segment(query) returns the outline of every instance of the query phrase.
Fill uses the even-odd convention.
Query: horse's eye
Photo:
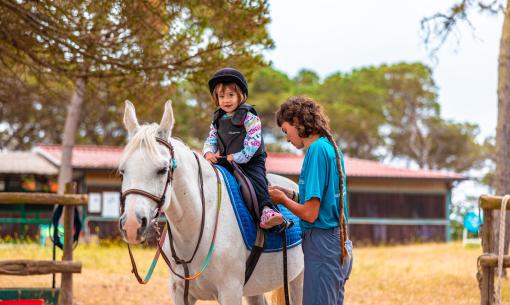
[[[162,175],[167,173],[168,169],[169,168],[166,167],[159,169],[157,172],[158,175]]]
[[[119,170],[119,173],[122,177],[124,174],[124,170]]]

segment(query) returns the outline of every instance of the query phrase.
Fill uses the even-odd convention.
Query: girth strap
[[[189,293],[189,280],[185,280],[183,297],[185,305],[189,305],[189,297],[188,299]],[[188,265],[187,263],[183,263],[184,273],[186,278],[189,277],[189,270]]]
[[[287,225],[288,224],[284,223],[284,227],[281,234],[282,234],[283,262],[283,272],[284,288],[285,304],[288,305],[290,304],[289,297],[288,279],[287,260],[287,234],[286,236]]]
[[[257,228],[257,233],[255,243],[246,262],[245,271],[245,280],[244,285],[247,285],[246,284],[250,278],[254,270],[263,251],[265,239],[265,234],[263,230],[258,227]]]

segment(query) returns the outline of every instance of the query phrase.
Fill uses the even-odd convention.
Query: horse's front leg
[[[232,282],[225,285],[222,286],[224,287],[219,287],[218,302],[219,300],[220,305],[242,305],[243,287],[242,283],[232,283]]]
[[[258,296],[253,296],[245,297],[246,301],[247,301],[248,305],[266,305],[268,304],[264,296],[265,295],[256,295]]]
[[[174,281],[170,280],[170,293],[173,305],[186,305],[185,301],[184,300],[184,281],[180,280]],[[192,296],[192,295],[188,293],[188,302],[187,304],[191,305],[195,305],[197,301],[197,299]]]

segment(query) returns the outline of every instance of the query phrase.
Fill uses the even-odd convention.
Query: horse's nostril
[[[126,221],[126,216],[124,215],[122,215],[119,220],[119,224],[121,229],[123,229]]]
[[[139,228],[144,229],[147,225],[147,217],[142,217],[141,221],[142,219],[141,227]]]

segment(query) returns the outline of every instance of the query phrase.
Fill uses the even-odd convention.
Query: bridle
[[[170,164],[165,185],[163,192],[160,197],[157,196],[143,190],[139,189],[132,188],[120,193],[120,202],[121,216],[124,212],[125,208],[125,201],[127,196],[131,194],[135,194],[143,196],[148,198],[156,202],[157,206],[156,210],[151,220],[151,224],[154,225],[159,217],[161,213],[161,209],[165,201],[166,197],[166,193],[169,185],[173,180],[173,176],[176,166],[176,162],[174,156],[174,149],[172,145],[164,139],[160,138],[156,138],[156,141],[165,146],[169,149],[170,155]],[[120,175],[122,183],[123,175]]]
[[[184,298],[184,304],[189,304],[188,299],[189,281],[198,278],[205,270],[212,256],[217,229],[221,204],[221,181],[218,171],[215,166],[212,166],[215,172],[217,180],[217,207],[215,224],[212,238],[207,256],[202,265],[201,270],[190,276],[188,264],[192,262],[198,250],[203,235],[205,224],[205,201],[203,183],[203,176],[199,158],[196,153],[193,153],[198,165],[198,173],[202,207],[201,225],[198,240],[194,251],[190,259],[186,260],[180,258],[176,253],[171,230],[167,219],[164,231],[161,233],[159,229],[158,222],[165,201],[165,197],[168,187],[173,181],[173,175],[176,168],[176,161],[174,155],[174,149],[171,143],[161,138],[156,138],[156,141],[168,148],[170,153],[170,164],[165,185],[164,190],[160,197],[139,189],[129,189],[121,193],[121,215],[124,213],[126,197],[131,194],[137,194],[148,198],[157,203],[157,207],[151,220],[150,224],[155,229],[157,237],[157,251],[149,271],[144,279],[139,275],[134,257],[128,243],[128,248],[131,261],[133,267],[132,271],[140,284],[146,284],[149,280],[160,253],[173,274],[185,281]],[[176,265],[182,264],[184,269],[184,275],[178,274],[173,268],[169,259],[162,249],[167,228],[172,257]]]

